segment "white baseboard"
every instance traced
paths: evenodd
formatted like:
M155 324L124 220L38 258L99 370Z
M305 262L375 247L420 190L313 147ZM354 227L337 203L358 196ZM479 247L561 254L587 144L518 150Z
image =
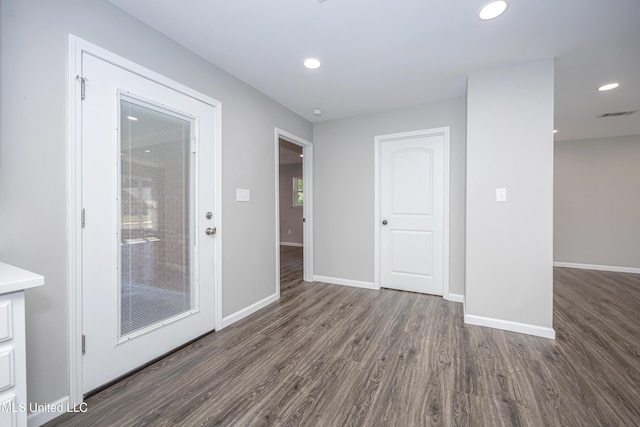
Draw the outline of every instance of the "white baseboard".
M553 265L555 267L559 267L580 269L597 270L601 271L618 272L627 273L640 274L640 268L629 267L611 266L600 265L586 264L577 263L561 262L554 262Z
M39 427L68 412L73 410L73 408L69 408L70 402L69 396L66 396L56 401L42 406L44 406L50 410L30 413L27 417L27 423L28 427ZM28 406L36 406L36 403L32 403Z
M467 314L465 313L464 318L464 322L468 324L487 327L509 331L531 335L552 339L555 339L555 333L554 329L550 328L516 322Z
M281 240L280 245L283 246L301 247L305 246L302 244L304 243L290 242L282 242Z
M374 284L376 283L369 282L359 281L344 279L322 276L314 275L314 281L332 284L347 286L362 288L366 289L379 290L379 287Z
M222 329L250 315L272 303L278 300L279 298L278 294L274 294L232 314L222 319Z
M456 294L449 293L447 297L443 298L449 301L455 302L464 303L464 295Z

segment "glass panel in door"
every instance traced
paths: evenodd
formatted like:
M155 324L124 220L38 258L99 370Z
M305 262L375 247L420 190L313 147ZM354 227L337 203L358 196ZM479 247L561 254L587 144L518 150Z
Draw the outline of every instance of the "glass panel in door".
M120 258L120 329L119 334L121 338L163 324L168 320L191 310L193 306L191 235L192 196L193 186L190 144L193 124L192 120L155 106L124 96L120 99L120 226L121 233Z

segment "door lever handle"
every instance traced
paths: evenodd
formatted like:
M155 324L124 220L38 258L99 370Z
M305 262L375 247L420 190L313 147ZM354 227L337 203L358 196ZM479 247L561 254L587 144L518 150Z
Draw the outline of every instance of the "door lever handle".
M216 234L217 230L215 227L213 228L210 227L206 229L205 232L207 235L211 236Z

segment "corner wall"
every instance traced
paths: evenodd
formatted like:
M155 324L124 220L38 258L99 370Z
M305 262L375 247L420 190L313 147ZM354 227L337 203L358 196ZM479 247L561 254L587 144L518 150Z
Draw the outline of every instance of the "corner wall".
M550 59L515 66L474 73L468 77L467 111L467 223L465 321L478 324L545 336L552 337L553 282L552 278L553 248L553 142L554 62ZM496 188L507 188L507 202L496 202Z

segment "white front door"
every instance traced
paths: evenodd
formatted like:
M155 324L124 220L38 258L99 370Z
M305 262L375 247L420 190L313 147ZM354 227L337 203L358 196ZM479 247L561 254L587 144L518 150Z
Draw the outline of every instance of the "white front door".
M214 212L215 107L139 75L85 53L82 57L82 72L85 79L86 94L82 104L82 204L83 210L82 253L83 331L85 338L85 352L83 360L83 392L88 392L209 331L214 329L214 283L215 219L207 212Z
M418 132L392 135L386 137L378 137L380 154L379 152L380 249L381 287L439 295L443 295L444 215L444 137L443 133L430 135Z

